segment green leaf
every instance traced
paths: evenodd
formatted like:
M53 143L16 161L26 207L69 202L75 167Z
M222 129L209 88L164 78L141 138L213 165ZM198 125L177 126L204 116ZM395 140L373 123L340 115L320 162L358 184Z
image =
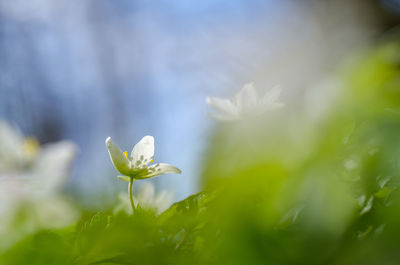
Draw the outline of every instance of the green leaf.
M164 223L168 221L169 220L174 219L178 217L187 217L190 215L196 215L199 209L202 205L198 203L202 201L202 198L206 196L204 192L201 192L196 194L192 195L181 201L173 204L171 207L166 210L159 216L158 220L160 223Z
M382 188L374 194L376 196L374 197L380 198L384 198L388 196L391 192L392 190L389 188L385 186Z

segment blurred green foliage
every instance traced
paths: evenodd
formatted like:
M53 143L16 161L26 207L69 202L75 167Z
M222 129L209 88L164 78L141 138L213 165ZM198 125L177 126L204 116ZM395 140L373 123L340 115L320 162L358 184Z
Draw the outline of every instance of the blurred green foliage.
M316 119L309 118L304 110L306 106L299 106L238 123L221 124L216 128L204 160L203 183L204 191L175 204L158 216L152 211L139 208L134 215L110 211L94 213L82 211L82 218L76 225L60 230L40 231L22 240L0 256L0 264L231 264L358 264L367 265L397 264L400 257L398 246L400 219L400 195L398 191L400 175L400 48L397 42L389 41L367 51L350 61L337 77L338 82L334 89L340 92L334 100L318 102L330 106Z

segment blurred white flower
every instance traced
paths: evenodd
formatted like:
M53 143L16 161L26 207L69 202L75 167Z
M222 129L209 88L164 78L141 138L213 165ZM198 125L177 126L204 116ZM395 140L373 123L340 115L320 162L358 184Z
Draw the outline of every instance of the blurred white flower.
M5 122L0 119L0 183L19 182L25 182L20 185L29 185L29 188L42 193L57 193L59 188L61 188L67 179L72 161L75 156L77 149L76 145L69 141L62 141L41 146L35 138L29 137L25 137L17 130Z
M167 209L172 204L173 200L173 193L169 191L165 190L161 191L162 192L156 194L155 189L152 183L146 183L140 187L138 192L136 196L133 196L133 199L136 205L140 205L141 208L154 210L158 214L159 214ZM129 200L129 195L125 193L121 193L117 196L119 197L119 203L114 210L114 212L124 211L130 214L132 211Z
M145 136L135 145L131 153L130 159L128 156L128 152L122 152L114 143L109 136L106 140L106 146L108 150L111 160L116 169L125 176L117 176L121 179L129 182L130 178L137 179L144 179L154 177L163 174L171 174L173 173L180 174L181 170L169 164L161 163L150 165L148 164L153 162L154 148L154 138L151 136Z
M216 110L216 112L210 113L210 117L220 120L226 121L230 121L239 120L245 117L257 115L264 113L266 111L283 107L285 105L279 101L279 97L282 90L278 87L274 87L265 93L263 97L259 98L259 97L253 83L249 83L244 86L234 97L230 99L226 99L213 97L207 97L206 101L210 106Z
M22 235L33 232L37 229L44 228L55 228L65 226L76 220L78 213L65 198L59 193L69 175L71 164L76 152L76 145L68 141L63 141L42 146L33 138L26 138L18 131L0 119L0 221L2 224L0 227L0 238L7 232L7 242L1 242L0 247L5 247L1 244L11 244L13 240L17 240ZM19 227L14 232L15 219L19 217L21 210L28 214L24 221L25 226Z

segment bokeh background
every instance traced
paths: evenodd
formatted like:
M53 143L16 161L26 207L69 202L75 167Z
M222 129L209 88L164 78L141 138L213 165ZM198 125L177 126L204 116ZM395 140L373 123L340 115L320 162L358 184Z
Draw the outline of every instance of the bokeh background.
M86 1L50 0L0 0L0 117L17 127L26 135L35 136L42 144L67 139L77 142L79 151L67 189L76 198L92 206L111 202L119 190L125 189L125 185L117 180L104 145L106 137L111 136L123 148L130 151L134 144L146 134L156 136L156 161L172 163L182 169L183 175L169 175L151 180L155 185L175 192L175 200L179 200L201 189L201 172L215 124L206 114L209 109L204 100L207 95L229 97L245 84L252 81L261 93L277 83L283 88L282 100L295 106L297 101L305 96L309 88L315 87L323 80L329 79L329 75L346 57L386 37L400 21L400 1L396 0L275 0L210 0L198 1L90 0Z

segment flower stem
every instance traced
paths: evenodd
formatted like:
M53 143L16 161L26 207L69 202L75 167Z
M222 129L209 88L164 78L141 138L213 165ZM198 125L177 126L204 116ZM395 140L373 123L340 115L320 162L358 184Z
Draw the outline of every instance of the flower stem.
M134 213L136 209L135 210L135 206L134 204L132 190L133 182L133 178L131 177L129 182L128 191L130 199L130 203L132 208L132 213Z

